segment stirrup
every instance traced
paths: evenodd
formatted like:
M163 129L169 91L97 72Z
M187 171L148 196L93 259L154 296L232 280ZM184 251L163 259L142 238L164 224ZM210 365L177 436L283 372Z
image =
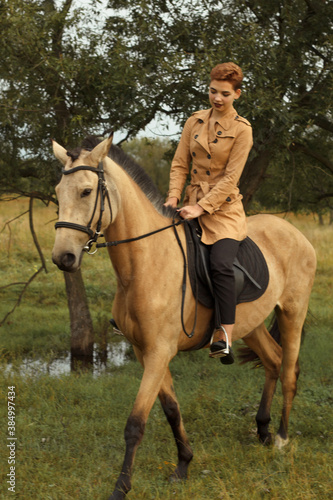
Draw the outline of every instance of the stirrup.
M224 340L220 340L215 342L213 342L214 338L214 333L216 332L213 332L210 343L210 348L211 350L209 354L209 357L214 358L221 358L229 355L231 351L229 348L229 344L228 337L227 333L224 327L221 325L220 329L222 330L225 335L225 342ZM216 349L212 350L212 347L215 343L215 348ZM222 344L223 342L223 345L219 346L216 344Z
M226 340L226 348L228 351L229 353L229 347L228 334L222 324L218 329L222 330L225 336ZM210 344L211 345L212 345L214 340L214 337L215 329L211 337Z
M109 321L113 328L113 332L118 335L123 336L124 336L123 332L119 329L114 319L113 318L109 320Z

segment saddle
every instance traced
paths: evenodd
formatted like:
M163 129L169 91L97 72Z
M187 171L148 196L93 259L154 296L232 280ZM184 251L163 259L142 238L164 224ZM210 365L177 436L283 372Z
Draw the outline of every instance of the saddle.
M240 243L239 249L233 265L236 283L237 304L256 300L266 291L269 280L269 273L267 264L261 251L254 241L248 237ZM192 291L194 295L203 306L215 309L215 324L218 328L221 322L218 316L218 308L215 307L215 301L212 282L210 276L210 270L209 247L201 242L201 229L198 221L194 219L186 222L185 227L188 261L188 269Z

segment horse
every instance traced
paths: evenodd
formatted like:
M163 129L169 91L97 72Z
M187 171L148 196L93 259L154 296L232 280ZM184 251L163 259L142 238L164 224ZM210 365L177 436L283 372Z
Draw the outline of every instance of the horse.
M193 453L184 427L168 364L179 351L195 350L200 345L209 346L213 311L197 302L189 286L183 294L184 264L179 245L184 249L186 245L184 226L175 222L174 210L163 206L163 201L153 183L143 169L112 143L112 135L103 141L87 138L78 149L68 151L53 140L53 152L63 166L63 175L56 189L59 206L59 217L52 256L53 261L62 271L73 272L79 269L84 252L92 249L102 231L117 280L117 289L112 309L112 315L118 327L133 347L136 356L144 370L138 393L124 431L126 449L121 471L109 500L123 500L131 488L131 478L136 450L142 440L148 416L158 395L174 436L178 452L178 463L170 479L177 480L185 479ZM248 347L258 355L265 370L265 384L256 418L258 437L265 444L273 442L269 427L271 405L278 378L282 382L283 404L280 426L275 437L275 445L280 449L288 443L288 422L299 374L299 354L302 332L316 269L316 254L310 243L296 228L281 218L266 214L248 217L248 234L260 248L266 260L269 271L269 281L266 291L258 300L237 305L233 340L242 339ZM277 342L266 328L265 320L275 310L281 342ZM196 315L195 335L185 335L183 329L191 330ZM180 311L183 297L183 325Z

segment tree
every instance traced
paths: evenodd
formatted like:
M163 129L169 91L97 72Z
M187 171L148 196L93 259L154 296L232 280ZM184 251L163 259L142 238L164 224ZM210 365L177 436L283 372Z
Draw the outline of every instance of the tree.
M291 3L286 0L190 0L143 0L139 2L124 0L110 0L103 29L99 30L84 17L97 15L98 3L92 2L86 7L72 9L72 0L65 0L57 11L54 0L3 0L0 51L2 110L0 128L6 152L1 185L5 187L14 171L16 185L24 177L26 186L32 178L35 191L40 180L51 186L57 167L50 175L50 170L42 167L50 162L48 138L54 136L63 144L76 143L88 132L102 133L105 129L126 130L126 138L134 138L154 117L171 116L181 125L193 110L208 106L207 91L210 70L213 65L224 60L233 60L241 65L246 76L243 97L237 104L238 112L252 122L254 133L254 146L241 181L244 203L248 206L276 159L282 155L288 163L291 144L303 145L303 155L309 156L306 145L310 125L320 137L323 131L331 136L333 129L330 107L332 102L332 53L330 20L333 8L329 1L296 0Z
M124 151L128 154L138 163L143 166L145 170L152 179L162 195L166 198L169 184L170 160L169 154L172 147L171 142L165 139L155 138L156 139L142 137L141 139L136 138L128 142L124 143L123 147Z
M129 133L135 134L142 123L159 113L174 116L181 124L196 109L207 106L207 87L210 67L222 61L233 60L243 68L246 76L243 97L237 104L238 112L252 122L254 133L254 146L241 180L241 190L244 195L246 208L278 158L286 164L290 163L290 151L293 144L302 146L303 155L312 158L306 147L310 125L320 137L327 132L332 135L333 125L330 109L332 102L332 46L330 42L332 34L330 21L333 13L332 3L327 1L296 0L292 3L286 0L245 0L199 1L147 0L136 2L110 0L108 5L119 12L110 16L106 23L105 38L111 68L123 67L122 75L110 79L110 89L106 94L121 96L114 117L120 124L132 123ZM327 171L324 158L321 168ZM127 89L122 94L120 88ZM127 107L122 106L127 99Z
M10 0L1 2L2 18L0 44L1 68L1 125L0 130L3 147L1 163L0 192L15 193L56 203L53 190L60 172L57 162L51 158L50 138L55 137L64 144L78 140L88 122L92 129L98 122L99 115L96 108L94 77L97 71L91 73L90 55L90 46L81 45L79 39L83 29L80 25L84 13L82 9L71 10L73 0L66 0L58 11L53 0L35 1ZM72 355L86 356L92 359L93 339L93 330L82 279L80 272L72 276L64 274L65 278L72 328L71 345ZM94 45L94 33L90 31L89 44ZM77 28L75 34L68 33L73 27ZM100 60L96 55L95 60L97 67ZM81 341L79 346L77 341L79 336ZM79 84L84 81L84 88ZM96 113L96 120L91 122Z

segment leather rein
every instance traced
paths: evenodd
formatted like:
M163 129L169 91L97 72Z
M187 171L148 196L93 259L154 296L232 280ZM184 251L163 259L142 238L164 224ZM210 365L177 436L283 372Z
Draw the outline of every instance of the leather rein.
M98 238L103 236L101 233L102 218L105 210L105 198L107 199L111 216L111 224L113 219L112 208L107 186L104 176L103 162L99 162L98 168L84 165L71 168L67 170L62 169L62 175L68 175L82 170L94 172L98 175L98 185L95 203L93 213L87 226L64 221L58 221L55 225L55 229L62 228L67 228L77 230L88 234L90 238L84 247L83 250L90 254L96 253L98 248L110 247L139 240L173 227L177 242L181 250L183 258L183 272L182 295L181 317L182 327L184 332L188 338L192 338L194 334L197 320L198 296L198 286L196 286L195 309L195 316L192 330L189 334L186 330L184 322L184 309L186 289L187 262L186 255L177 231L175 227L188 221L180 219L176 222L174 217L172 224L148 233L132 238L121 240L97 243ZM92 223L96 212L99 197L100 199L100 213L95 232L91 228ZM91 253L92 244L96 244L96 250Z

